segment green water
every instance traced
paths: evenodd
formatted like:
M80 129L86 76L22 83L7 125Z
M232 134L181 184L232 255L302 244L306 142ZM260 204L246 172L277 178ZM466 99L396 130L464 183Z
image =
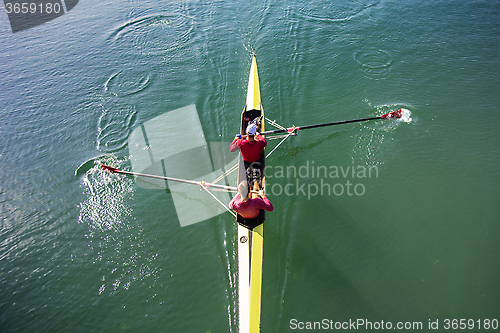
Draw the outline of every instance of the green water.
M263 103L267 116L285 126L311 124L376 116L402 107L411 111L412 123L379 121L303 131L283 144L269 159L268 195L276 210L266 216L261 332L292 332L291 321L312 322L326 319L340 323L362 319L373 322L423 322L423 332L437 319L442 332L447 319L474 319L475 327L465 331L484 331L485 320L500 320L500 190L499 84L500 80L500 6L498 1L353 1L217 2L110 1L82 1L66 15L37 27L13 34L3 9L0 30L0 130L0 209L2 220L0 227L0 332L237 332L235 229L233 218L229 213L181 229L170 193L139 188L132 178L104 173L94 166L94 159L131 170L126 137L140 124L171 110L195 103L208 142L229 142L234 136L245 99L251 53L257 53ZM376 167L377 172L363 178L361 174L300 176L276 174L279 166L299 168L309 165L328 168ZM310 194L326 182L338 192ZM289 184L289 195L278 192Z

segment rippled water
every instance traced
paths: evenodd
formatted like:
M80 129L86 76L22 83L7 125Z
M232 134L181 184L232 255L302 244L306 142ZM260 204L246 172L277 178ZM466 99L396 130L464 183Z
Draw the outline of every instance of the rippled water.
M494 1L453 2L327 1L250 2L178 2L134 1L82 2L65 15L37 27L13 34L6 19L1 22L0 81L0 163L1 263L0 332L128 331L133 332L237 332L235 229L233 218L228 213L181 229L169 191L139 188L131 177L103 172L100 163L131 171L127 138L136 127L166 112L195 103L207 143L228 142L234 137L244 103L251 53L257 53L265 115L288 127L377 116L402 108L410 111L404 121L381 120L303 131L283 144L269 159L268 194L276 210L267 217L262 302L262 332L291 332L290 321L352 320L421 321L426 332L428 321L451 319L499 319L499 224L500 147L498 103L500 6Z

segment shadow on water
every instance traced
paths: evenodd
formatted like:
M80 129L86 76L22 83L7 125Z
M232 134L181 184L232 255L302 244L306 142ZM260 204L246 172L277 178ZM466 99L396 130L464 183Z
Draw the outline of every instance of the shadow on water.
M317 140L314 142L306 146L298 146L286 147L286 146L281 149L283 152L281 156L285 155L291 157L292 159L296 157L302 152L316 147L334 138L339 136L340 135L340 131L335 131L335 132L321 139ZM289 139L293 139L293 137ZM282 147L281 145L280 148Z
M290 205L279 200L273 200L283 215L270 217L266 229L266 239L264 265L262 317L262 326L277 332L284 332L291 328L291 319L306 322L317 322L327 318L335 323L363 318L373 321L391 319L389 313L397 309L379 306L387 300L371 288L387 275L392 274L390 265L377 268L378 259L393 259L384 246L384 240L371 233L369 228L359 224L347 210L325 197L318 197L310 201L296 201Z
M288 321L293 318L303 321L316 321L328 318L338 322L358 318L381 318L380 314L374 302L370 300L359 285L360 281L352 276L353 272L363 272L363 268L371 259L373 248L377 246L370 235L360 228L356 227L356 223L349 214L338 207L332 207L331 203L324 200L318 205L330 207L323 213L324 219L311 219L305 216L296 220L303 225L297 225L292 247L288 249L290 259L284 291L284 308L280 325L284 327L289 325Z

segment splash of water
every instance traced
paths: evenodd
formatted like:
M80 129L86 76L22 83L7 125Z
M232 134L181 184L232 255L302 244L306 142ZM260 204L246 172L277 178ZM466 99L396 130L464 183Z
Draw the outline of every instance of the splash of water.
M83 174L81 186L87 199L79 204L80 211L79 222L88 224L89 228L85 236L88 240L88 248L84 255L88 257L102 275L100 286L97 291L98 295L113 294L123 290L129 290L135 281L140 281L154 285L156 281L159 269L154 266L158 253L144 237L142 228L133 216L130 202L133 198L135 187L133 178L119 176L102 170L100 163L117 167L126 161L110 154L97 157L84 163L84 167L80 167L78 174Z
M412 121L411 115L411 111L407 109L403 108L401 108L401 118L399 118L399 121L402 121L407 123L411 123Z
M127 199L132 195L133 189L133 180L129 178L123 178L119 180L114 176L102 171L100 167L100 163L105 163L113 165L119 165L118 159L112 155L107 155L96 158L94 161L94 165L86 171L83 180L84 193L88 196L86 200L80 204L80 222L87 222L95 230L119 230L130 215L132 210L126 203Z
M391 118L388 120L383 120L363 123L359 130L357 137L357 141L353 149L352 154L353 162L372 166L384 164L385 157L385 153L390 150L388 147L393 141L394 130L405 123L409 124L413 121L411 111L400 104L386 104L373 106L371 102L365 100L369 106L377 108L376 115L386 114L401 109L401 118Z

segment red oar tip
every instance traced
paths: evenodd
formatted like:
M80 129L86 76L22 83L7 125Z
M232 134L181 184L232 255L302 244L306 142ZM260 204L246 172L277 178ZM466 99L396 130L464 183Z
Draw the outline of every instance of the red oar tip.
M381 118L389 119L390 118L401 118L402 116L402 109L399 109L399 110L388 113L381 116Z
M102 169L107 170L113 172L119 172L121 171L117 168L116 168L102 164L101 163Z

